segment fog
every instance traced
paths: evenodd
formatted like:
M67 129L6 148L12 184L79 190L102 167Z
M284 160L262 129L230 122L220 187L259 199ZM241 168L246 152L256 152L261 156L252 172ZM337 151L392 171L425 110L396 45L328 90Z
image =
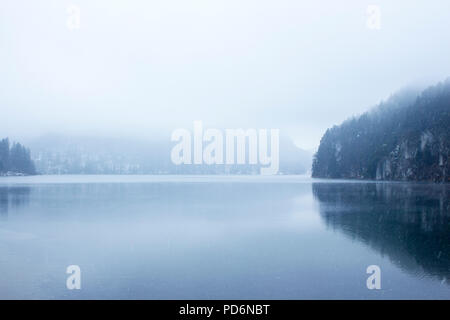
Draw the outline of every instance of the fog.
M20 139L51 133L112 136L149 136L183 127L191 129L194 120L202 120L205 126L225 128L278 128L282 133L291 137L299 147L307 149L316 148L325 129L351 116L365 111L397 90L411 84L430 85L450 76L450 48L449 33L450 1L375 1L350 0L310 1L288 0L271 1L203 0L157 1L51 1L47 0L31 1L2 1L0 13L0 135ZM367 27L367 6L377 4L381 13L380 30ZM79 28L68 28L68 20L73 18L67 10L71 4L80 9Z

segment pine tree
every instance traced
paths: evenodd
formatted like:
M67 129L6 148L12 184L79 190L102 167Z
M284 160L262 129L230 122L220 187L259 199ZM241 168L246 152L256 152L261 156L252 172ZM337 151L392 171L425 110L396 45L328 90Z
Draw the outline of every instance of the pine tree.
M30 150L26 148L19 143L14 143L10 149L8 137L0 141L0 173L4 174L8 172L27 174L31 175L36 174L35 166L31 158Z
M7 138L0 140L0 174L6 173L8 171L9 165L9 139Z

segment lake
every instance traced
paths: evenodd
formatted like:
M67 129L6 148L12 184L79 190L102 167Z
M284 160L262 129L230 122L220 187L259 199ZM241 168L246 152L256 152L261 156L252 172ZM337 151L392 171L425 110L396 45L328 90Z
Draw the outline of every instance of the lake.
M298 176L33 176L29 177L0 177L0 298L5 299L361 299L450 299L450 185L419 183L318 180ZM68 265L78 265L81 270L81 290L68 290L66 286ZM380 266L381 289L368 290L366 281L369 276L365 269L372 265Z

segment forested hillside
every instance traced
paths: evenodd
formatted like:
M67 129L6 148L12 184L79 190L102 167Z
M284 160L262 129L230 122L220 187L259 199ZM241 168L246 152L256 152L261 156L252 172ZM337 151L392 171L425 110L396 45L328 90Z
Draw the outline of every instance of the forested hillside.
M404 180L446 182L450 181L449 171L450 167L449 159L450 151L450 79L418 94L411 90L406 90L394 95L388 100L363 115L348 120L339 126L328 129L322 138L318 151L314 157L312 171L312 177L390 180Z
M11 147L8 137L0 141L0 175L31 175L36 174L34 163L31 159L30 154L30 150L26 148L19 143L13 143Z

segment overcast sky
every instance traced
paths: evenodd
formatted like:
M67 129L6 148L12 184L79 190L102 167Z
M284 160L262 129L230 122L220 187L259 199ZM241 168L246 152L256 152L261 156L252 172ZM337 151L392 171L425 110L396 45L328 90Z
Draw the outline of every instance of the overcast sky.
M402 87L417 82L431 84L450 76L450 0L384 1L344 0L317 1L283 0L209 0L111 1L14 0L0 2L0 136L31 137L51 132L82 134L151 136L155 130L172 130L179 127L192 128L193 120L202 120L205 127L234 128L277 128L294 139L297 145L307 149L316 148L325 129L353 115L361 113ZM379 5L381 15L380 30L367 27L367 5ZM73 29L73 15L67 11L70 4L80 8L79 29Z

